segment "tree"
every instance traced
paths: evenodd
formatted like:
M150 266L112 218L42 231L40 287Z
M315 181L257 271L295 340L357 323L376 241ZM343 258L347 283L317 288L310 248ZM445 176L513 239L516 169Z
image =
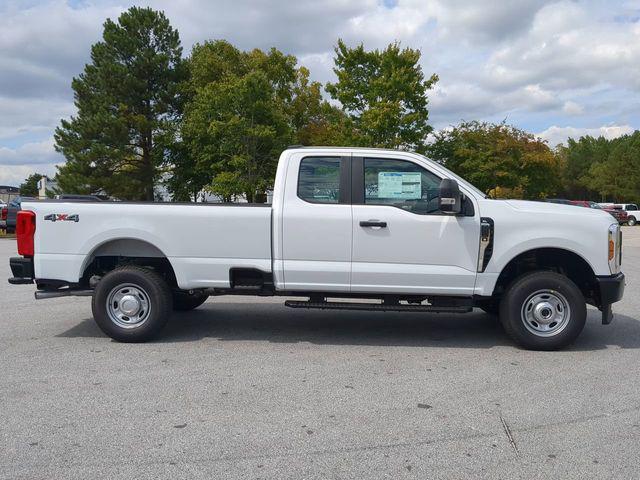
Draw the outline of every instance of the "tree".
M38 187L38 183L44 175L37 173L33 173L26 178L19 188L21 196L38 197L39 193Z
M362 44L355 48L349 48L340 39L335 49L336 54L334 71L337 76L337 83L327 83L326 89L332 98L339 101L353 123L354 131L354 143L361 145L390 148L401 148L422 152L426 151L426 138L433 128L428 124L427 93L439 79L435 74L425 80L420 64L420 51L407 48L401 49L398 43L391 44L384 50L366 51Z
M466 179L488 194L494 197L543 198L556 192L561 186L560 173L563 167L561 160L554 154L545 142L526 132L503 123L493 124L474 121L462 123L450 129L446 129L435 134L435 140L428 150L432 158Z
M565 195L570 198L587 200L597 197L598 193L586 185L594 183L586 178L592 166L597 163L605 162L610 154L612 147L612 142L602 137L595 138L590 136L584 136L576 140L569 138L566 146L562 145L558 146L557 150L557 154L562 157L565 164L564 176L563 180Z
M311 146L342 146L354 143L353 132L353 123L343 110L323 99L322 86L319 82L309 82L309 70L301 66L297 72L297 81L293 88L293 97L289 109L296 138L295 144Z
M273 48L266 52L261 50L241 51L228 42L219 40L195 45L188 61L190 77L184 89L184 96L187 100L180 136L185 148L176 156L169 185L176 198L186 194L180 185L189 185L188 194L192 199L203 187L229 201L242 195L249 201L262 200L267 189L272 187L279 154L287 146L296 142L306 143L320 140L335 143L340 116L340 111L323 100L319 83L309 81L309 72L303 67L298 68L296 58Z
M104 23L103 40L91 47L91 63L86 65L83 73L72 81L77 115L61 122L55 133L56 149L63 153L67 161L59 170L59 181L64 193L94 193L100 191L124 199L153 200L155 184L167 159L168 147L174 142L181 105L178 86L184 77L179 36L163 13L147 8L132 7L121 15L116 23L109 19Z
M606 149L610 152L605 158L600 158L592 163L587 171L581 177L586 187L599 193L600 200L609 200L620 202L637 201L640 197L640 131L636 131L632 134L623 136L612 140L601 139L608 144Z

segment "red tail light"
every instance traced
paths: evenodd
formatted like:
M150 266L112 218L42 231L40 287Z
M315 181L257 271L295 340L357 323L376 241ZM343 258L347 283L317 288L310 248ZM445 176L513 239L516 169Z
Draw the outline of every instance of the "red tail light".
M36 226L36 216L33 211L23 210L17 211L16 228L16 233L18 253L20 255L30 257L34 255L34 237Z
M8 211L8 207L3 207L1 213L1 220L2 220L6 221L7 219Z

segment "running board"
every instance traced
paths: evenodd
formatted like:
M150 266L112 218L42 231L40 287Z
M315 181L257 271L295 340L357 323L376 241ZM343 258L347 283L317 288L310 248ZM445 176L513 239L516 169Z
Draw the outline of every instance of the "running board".
M62 297L75 296L92 296L93 290L66 289L65 289L59 289L61 290L41 291L37 291L34 293L35 299L39 300L46 299Z
M472 311L472 306L449 306L427 305L400 304L396 303L365 303L343 302L329 302L323 301L319 302L309 301L302 301L286 300L285 306L293 308L320 309L351 310L384 311L430 312L435 313L467 313Z

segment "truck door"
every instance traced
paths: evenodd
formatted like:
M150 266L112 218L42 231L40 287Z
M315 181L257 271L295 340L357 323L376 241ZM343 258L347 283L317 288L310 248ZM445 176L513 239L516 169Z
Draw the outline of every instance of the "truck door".
M349 291L350 285L352 231L352 216L349 187L350 171L350 155L314 155L306 156L302 152L291 159L286 175L285 197L282 208L282 264L285 289L303 291Z
M352 157L353 192L353 244L351 286L352 292L362 292L473 295L479 248L480 222L478 208L472 216L450 216L439 212L437 194L441 178L423 166L407 159L374 157L368 158Z

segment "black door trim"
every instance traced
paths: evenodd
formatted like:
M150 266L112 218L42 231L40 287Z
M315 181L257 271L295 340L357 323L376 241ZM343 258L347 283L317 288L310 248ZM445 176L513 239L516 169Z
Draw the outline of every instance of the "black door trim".
M351 159L351 199L353 205L360 205L364 204L365 197L364 186L364 161L363 157L359 157L353 156Z
M340 160L340 173L339 196L339 204L351 204L352 198L351 186L352 178L351 164L349 156L342 156Z

